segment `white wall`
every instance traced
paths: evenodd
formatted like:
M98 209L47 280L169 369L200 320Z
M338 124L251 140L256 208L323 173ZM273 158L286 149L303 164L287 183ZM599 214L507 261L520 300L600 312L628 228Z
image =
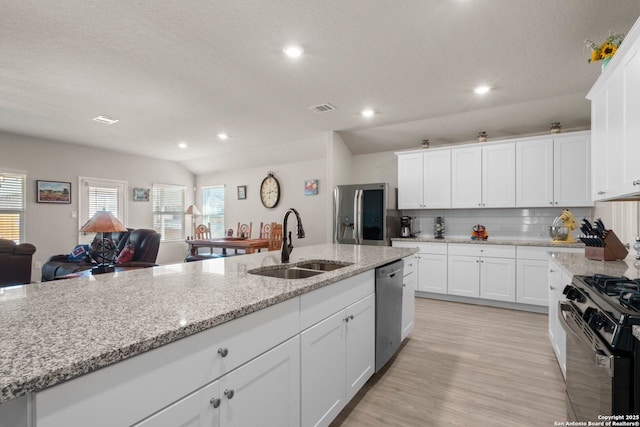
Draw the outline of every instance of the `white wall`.
M196 181L197 188L196 203L201 210L202 206L202 187L214 185L225 185L225 228L232 228L235 232L238 223L253 223L252 237L258 237L260 223L282 222L287 208L295 208L300 213L306 233L305 239L296 239L295 234L295 216L291 215L288 220L288 229L293 232L293 246L304 246L328 242L324 226L329 220L326 213L326 205L331 202L331 189L327 187L326 158L316 160L267 166L262 167L232 170L197 176ZM260 201L259 192L260 184L270 170L280 183L281 193L278 205L272 209L265 208ZM318 195L304 196L304 179L319 179ZM237 189L239 185L247 185L247 200L237 200Z
M44 263L51 255L67 253L77 244L79 224L72 214L79 211L78 198L78 176L123 180L128 182L129 192L127 196L127 217L123 223L129 228L152 228L152 202L132 202L132 189L136 187L151 188L152 183L184 185L189 189L194 186L195 176L177 163L82 146L0 132L0 168L25 171L27 175L26 190L26 241L35 245L37 249L33 260ZM71 182L72 192L71 204L40 204L35 201L35 180L49 180ZM185 242L169 242L161 244L157 262L163 264L183 261L187 249ZM31 280L39 280L41 271L34 270ZM191 202L192 193L187 191L187 204Z
M352 156L351 163L351 184L357 184L383 182L389 183L393 187L397 188L398 184L397 155L391 152L385 152Z

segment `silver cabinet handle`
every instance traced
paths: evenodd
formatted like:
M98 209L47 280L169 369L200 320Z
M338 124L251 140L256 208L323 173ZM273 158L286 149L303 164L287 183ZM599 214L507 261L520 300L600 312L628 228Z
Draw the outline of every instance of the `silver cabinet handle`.
M551 201L548 203L551 205L553 205L553 202Z
M352 315L348 316L344 319L345 322L349 322L349 321L354 319L354 316Z
M554 287L550 285L549 288L551 290L555 290L555 287Z
M549 272L552 273L556 272L556 270L552 269L550 269Z
M224 392L224 394L228 399L232 399L234 395L235 394L233 389L229 390L230 389L226 389Z
M220 398L211 398L210 402L213 407L214 408L218 408L220 406L221 400Z
M597 195L604 195L605 193L605 191L599 191L598 190Z
M218 351L217 351L220 356L224 358L225 357L228 355L228 349L226 348L219 348Z

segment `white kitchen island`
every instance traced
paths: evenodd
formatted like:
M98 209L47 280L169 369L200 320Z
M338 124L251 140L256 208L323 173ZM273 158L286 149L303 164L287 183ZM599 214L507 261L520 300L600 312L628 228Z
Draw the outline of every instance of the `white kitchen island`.
M0 426L99 425L183 425L266 425L270 420L280 425L327 424L374 372L366 364L373 364L374 310L374 268L415 253L415 249L327 244L296 248L291 255L291 265L306 260L332 260L353 264L304 279L288 280L247 274L249 269L280 264L278 251L65 280L3 289L0 295L0 343ZM317 352L304 349L306 341L325 327L332 337L324 366L309 362ZM335 380L313 379L324 372L331 373ZM309 398L315 395L326 397L321 403Z

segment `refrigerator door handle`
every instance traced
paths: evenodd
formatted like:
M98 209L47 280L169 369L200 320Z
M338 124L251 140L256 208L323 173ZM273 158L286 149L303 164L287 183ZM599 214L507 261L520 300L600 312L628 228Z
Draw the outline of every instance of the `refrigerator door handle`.
M339 214L340 210L339 201L339 188L335 186L334 191L334 218L333 216L334 224L334 243L340 243L340 230L339 232L340 227Z
M363 190L356 190L355 194L354 205L354 215L355 225L354 236L356 244L363 244L363 223L362 225L363 207L362 205L363 201Z

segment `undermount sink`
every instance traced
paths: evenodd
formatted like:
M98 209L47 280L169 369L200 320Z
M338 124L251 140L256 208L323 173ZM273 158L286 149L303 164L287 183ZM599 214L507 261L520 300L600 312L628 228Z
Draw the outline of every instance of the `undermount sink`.
M284 265L264 267L248 270L247 273L251 274L278 278L291 279L301 279L311 277L326 272L335 270L353 264L349 263L336 261L314 260L291 265Z
M340 262L334 261L310 261L312 262L307 262L295 265L296 267L314 270L325 271L332 271L353 264L351 263Z

